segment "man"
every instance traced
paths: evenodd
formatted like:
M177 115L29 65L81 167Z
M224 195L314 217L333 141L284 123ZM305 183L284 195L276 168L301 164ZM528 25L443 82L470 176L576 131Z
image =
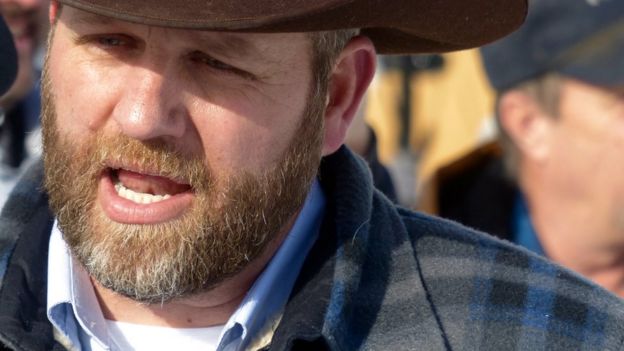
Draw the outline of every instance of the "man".
M524 246L582 274L620 296L624 296L624 142L624 50L624 3L616 1L591 2L582 0L542 0L533 2L526 24L516 33L483 49L484 62L493 85L499 92L497 116L502 133L505 159L513 181L505 179L503 166L494 149L477 151L482 155L472 154L472 161L462 161L458 163L470 164L444 183L441 195L441 215L456 219L466 224L495 234Z
M616 297L545 260L455 225L399 209L373 189L366 164L341 145L348 125L374 73L375 53L457 49L493 39L519 25L526 9L524 1L487 2L418 6L390 0L378 7L367 1L303 1L291 6L279 1L153 1L108 1L65 0L51 3L50 18L53 25L43 83L44 169L36 165L15 189L0 222L1 239L0 340L11 350L82 349L93 350L142 349L293 350L412 349L435 350L480 349L618 349L624 339L624 304Z
M9 90L13 83L17 74L17 55L11 34L3 19L0 16L0 96L4 94Z
M41 37L45 31L43 17L45 5L43 0L0 0L0 13L5 19L10 30L14 37L18 55L19 69L15 83L7 93L0 97L0 206L4 203L10 190L15 184L21 170L29 157L38 155L40 148L40 133L38 133L38 119L40 107L38 85L40 66L36 62L41 53Z
M18 55L19 67L18 75L14 84L8 92L2 96L0 100L1 106L6 110L20 100L30 92L37 78L33 66L33 62L39 42L41 22L42 19L40 15L43 8L43 1L39 0L0 0L0 12L4 17L9 28L14 37L14 40Z

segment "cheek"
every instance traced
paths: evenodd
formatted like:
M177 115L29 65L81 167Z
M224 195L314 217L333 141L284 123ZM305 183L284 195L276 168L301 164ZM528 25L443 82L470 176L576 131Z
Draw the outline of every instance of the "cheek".
M613 201L624 203L624 128L613 124L608 128L599 130L588 127L582 129L578 128L556 136L556 141L553 145L553 152L548 166L552 187L561 190L565 195L578 199L585 199L587 203L604 213L604 209L613 207Z
M112 79L110 74L102 70L95 69L94 66L72 56L71 50L67 50L70 54L62 55L55 54L64 50L60 44L56 49L51 51L49 65L50 69L49 74L51 89L56 109L57 123L59 130L70 137L75 137L93 134L104 125L114 106L114 102L119 90L119 83Z
M196 96L188 97L195 99L196 104L186 100L186 105L191 107L190 115L200 137L208 163L215 169L227 169L231 171L247 170L253 173L257 173L277 163L291 143L300 125L308 103L308 91L302 83L307 80L293 78L286 82L272 83L261 82L238 86L224 85L204 99Z
M619 206L624 206L624 130L618 135L613 134L605 137L600 146L600 149L596 151L594 157L598 160L591 171L594 175L590 181L594 183L596 188L596 195L606 196L619 202Z
M197 113L193 114L194 123L201 139L207 161L213 169L220 169L227 172L244 170L257 173L276 163L285 151L293 137L296 129L300 122L300 114L281 110L262 104L249 104L249 106L243 106L239 103L236 110L213 106L201 109L205 113Z

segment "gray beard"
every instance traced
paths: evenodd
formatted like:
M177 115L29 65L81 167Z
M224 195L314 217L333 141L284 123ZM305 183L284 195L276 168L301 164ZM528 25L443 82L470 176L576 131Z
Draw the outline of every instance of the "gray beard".
M50 204L72 254L101 285L119 294L143 303L163 303L175 298L186 297L209 290L226 279L239 273L264 250L302 205L320 162L322 139L323 105L314 100L309 104L301 124L285 154L276 166L257 176L247 174L229 175L217 181L199 161L182 157L162 142L142 142L122 136L88 138L80 145L64 139L57 129L54 102L50 94L51 85L44 72L42 112L45 177L45 187L49 195ZM146 161L167 173L195 180L191 185L196 194L192 208L179 218L169 222L149 225L122 224L111 221L102 211L96 200L97 182L103 171L104 160L114 158Z

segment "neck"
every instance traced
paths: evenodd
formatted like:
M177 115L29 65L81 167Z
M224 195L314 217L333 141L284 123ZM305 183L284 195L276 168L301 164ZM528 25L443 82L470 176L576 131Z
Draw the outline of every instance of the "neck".
M618 238L617 233L612 233L614 229L604 223L603 218L583 204L575 204L571 201L564 201L548 198L548 192L535 185L524 182L522 187L528 203L531 220L540 243L549 259L584 276L595 283L620 296L624 296L624 241Z
M589 240L576 240L572 238L554 234L562 231L556 231L548 230L548 225L540 225L541 221L537 220L536 229L538 233L538 237L548 258L559 264L577 272L595 283L620 296L624 297L624 247L607 247L604 245L599 245Z
M291 228L298 213L296 213L287 223L276 238L272 240L260 256L253 261L241 272L210 290L193 296L176 299L160 304L144 304L118 294L104 287L92 278L92 283L100 306L105 319L130 323L139 324L180 328L190 328L207 327L225 324L244 298L247 292L281 245Z
M548 219L532 213L531 217L537 233L538 238L548 258L568 268L573 270L614 293L624 298L624 246L610 245L596 242L591 230L585 231L581 229L579 234L575 236L574 231L578 232L580 228L574 228L572 223L558 226Z
M597 270L593 272L588 272L585 274L588 278L604 288L621 297L624 297L624 265L621 258L619 263L611 267L605 267L601 270Z

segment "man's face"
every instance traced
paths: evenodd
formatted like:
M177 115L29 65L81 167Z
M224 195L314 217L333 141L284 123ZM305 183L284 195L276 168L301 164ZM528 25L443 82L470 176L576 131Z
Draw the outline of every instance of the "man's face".
M555 118L549 138L549 156L544 168L547 179L546 191L553 192L570 211L561 212L572 222L590 224L594 229L591 234L606 246L619 251L624 245L624 87L616 89L602 88L571 79L563 79L561 88L559 116Z
M324 98L309 98L312 81L310 42L305 34L241 34L177 30L133 24L91 14L64 6L56 25L44 74L43 93L44 150L47 188L51 204L72 252L102 285L137 300L152 302L193 294L209 288L240 271L259 254L296 214L301 206L320 160Z
M0 106L7 108L28 93L33 85L35 77L33 65L33 59L43 31L42 24L46 24L45 19L42 15L44 8L44 0L0 0L0 12L5 19L12 34L18 55L19 69L15 82L12 87L3 97L0 101Z

